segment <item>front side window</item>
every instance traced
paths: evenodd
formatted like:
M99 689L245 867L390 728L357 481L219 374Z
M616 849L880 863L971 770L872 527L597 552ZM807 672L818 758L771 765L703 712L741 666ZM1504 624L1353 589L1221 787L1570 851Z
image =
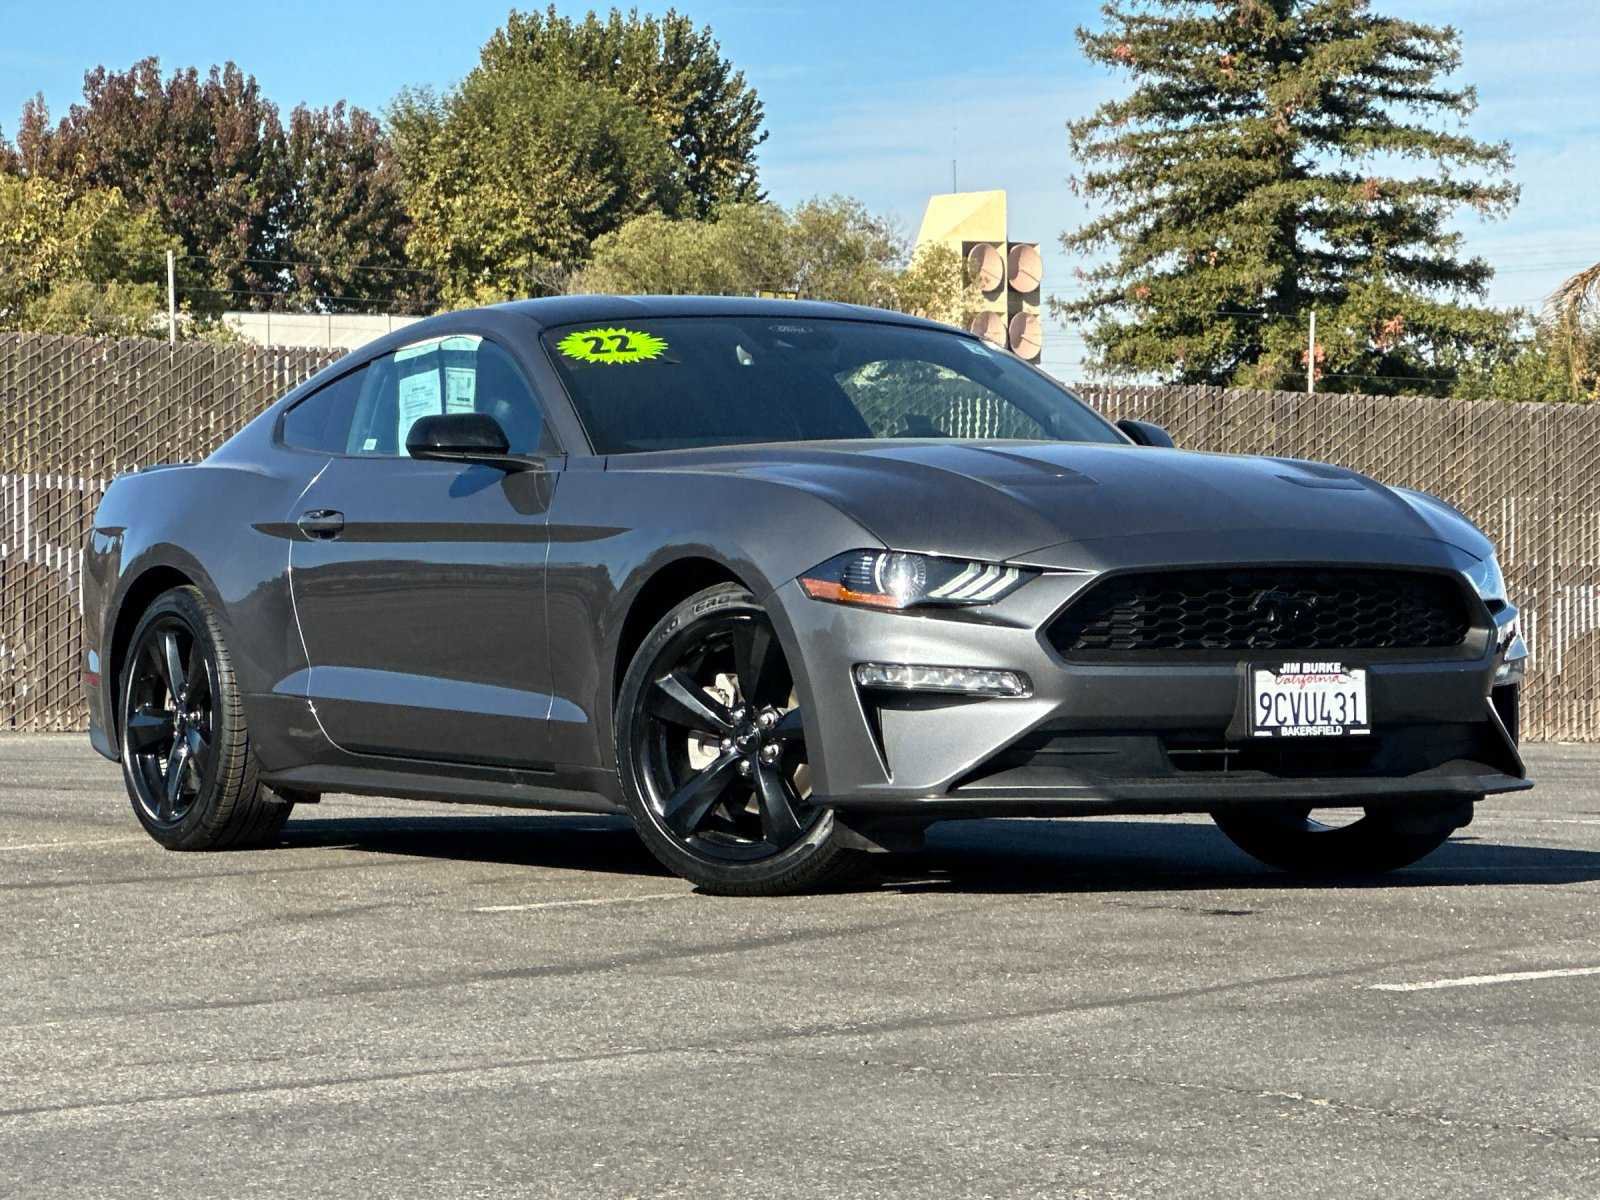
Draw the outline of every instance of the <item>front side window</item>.
M453 335L415 343L374 361L367 370L343 452L358 456L404 456L407 436L415 422L425 416L475 412L493 416L505 431L512 453L536 454L549 449L539 406L518 368L502 348L476 335Z
M761 316L653 318L603 327L571 326L547 330L542 338L598 454L768 442L900 438L1125 442L1114 428L1062 388L1008 354L953 332L867 321Z

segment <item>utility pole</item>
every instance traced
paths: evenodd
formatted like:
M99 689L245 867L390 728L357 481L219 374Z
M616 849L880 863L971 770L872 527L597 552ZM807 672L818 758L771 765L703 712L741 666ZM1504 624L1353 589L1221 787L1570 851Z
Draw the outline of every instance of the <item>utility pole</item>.
M1312 309L1310 315L1307 360L1306 381L1306 391L1308 395L1315 395L1316 353L1316 329L1317 317L1316 310Z
M168 249L166 253L167 275L167 289L169 328L169 345L175 345L176 337L176 303L175 280L175 255L173 250Z

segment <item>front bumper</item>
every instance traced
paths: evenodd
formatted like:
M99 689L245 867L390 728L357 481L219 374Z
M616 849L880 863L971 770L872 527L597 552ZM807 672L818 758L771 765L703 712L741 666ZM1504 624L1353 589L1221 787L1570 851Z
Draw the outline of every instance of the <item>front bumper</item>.
M799 665L796 682L804 709L814 802L835 808L942 818L963 816L1207 812L1230 805L1446 804L1531 787L1517 750L1516 705L1524 647L1514 634L1516 611L1482 612L1465 646L1449 655L1307 651L1367 668L1373 732L1357 739L1249 739L1239 720L1248 660L1067 661L1049 645L1043 630L1098 569L1048 573L989 608L911 615L812 601L793 582L776 590L769 606ZM863 661L1026 671L1033 693L1021 698L987 698L861 689L852 668ZM1439 542L1392 546L1388 565L1455 570L1460 552ZM1174 565L1172 547L1122 544L1119 566ZM1257 654L1264 661L1297 658L1292 652Z

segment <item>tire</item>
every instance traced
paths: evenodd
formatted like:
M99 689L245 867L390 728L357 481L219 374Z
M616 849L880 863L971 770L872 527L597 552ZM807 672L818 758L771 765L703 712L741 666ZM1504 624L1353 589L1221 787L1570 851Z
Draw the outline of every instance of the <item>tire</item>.
M1410 866L1443 845L1461 823L1452 809L1441 810L1437 824L1424 815L1367 809L1363 816L1346 825L1334 826L1312 819L1311 810L1254 811L1242 808L1213 812L1213 820L1236 847L1269 866L1306 876L1371 875Z
M136 816L153 839L170 850L213 850L255 847L275 841L293 807L261 785L231 661L213 612L199 589L187 586L164 592L146 609L133 633L119 683L119 732L124 780Z
M749 896L795 894L838 886L856 874L865 856L844 846L833 812L805 804L808 788L803 727L793 690L793 678L766 612L742 585L725 584L709 587L677 605L645 636L624 677L615 714L616 753L625 804L645 845L663 865L710 894Z

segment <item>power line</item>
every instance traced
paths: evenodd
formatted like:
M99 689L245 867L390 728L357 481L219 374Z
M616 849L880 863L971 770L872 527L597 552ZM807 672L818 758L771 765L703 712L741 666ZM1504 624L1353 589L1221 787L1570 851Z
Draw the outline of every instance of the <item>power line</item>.
M396 298L338 295L326 296L320 295L312 298L318 302L380 305L392 308L408 308L432 312L433 306L421 301ZM286 300L295 299L292 293L262 289L221 289L186 287L178 287L177 292L183 295L200 295L267 298Z
M1454 382L1454 378L1447 376L1431 376L1387 374L1318 372L1318 379L1357 379L1376 380L1417 381L1447 384Z
M184 261L194 261L223 266L232 265L252 265L294 267L304 267L334 271L406 274L424 276L438 283L440 277L434 272L420 268L338 264L320 260L301 260L250 258L238 258L227 256L186 254L177 257Z

